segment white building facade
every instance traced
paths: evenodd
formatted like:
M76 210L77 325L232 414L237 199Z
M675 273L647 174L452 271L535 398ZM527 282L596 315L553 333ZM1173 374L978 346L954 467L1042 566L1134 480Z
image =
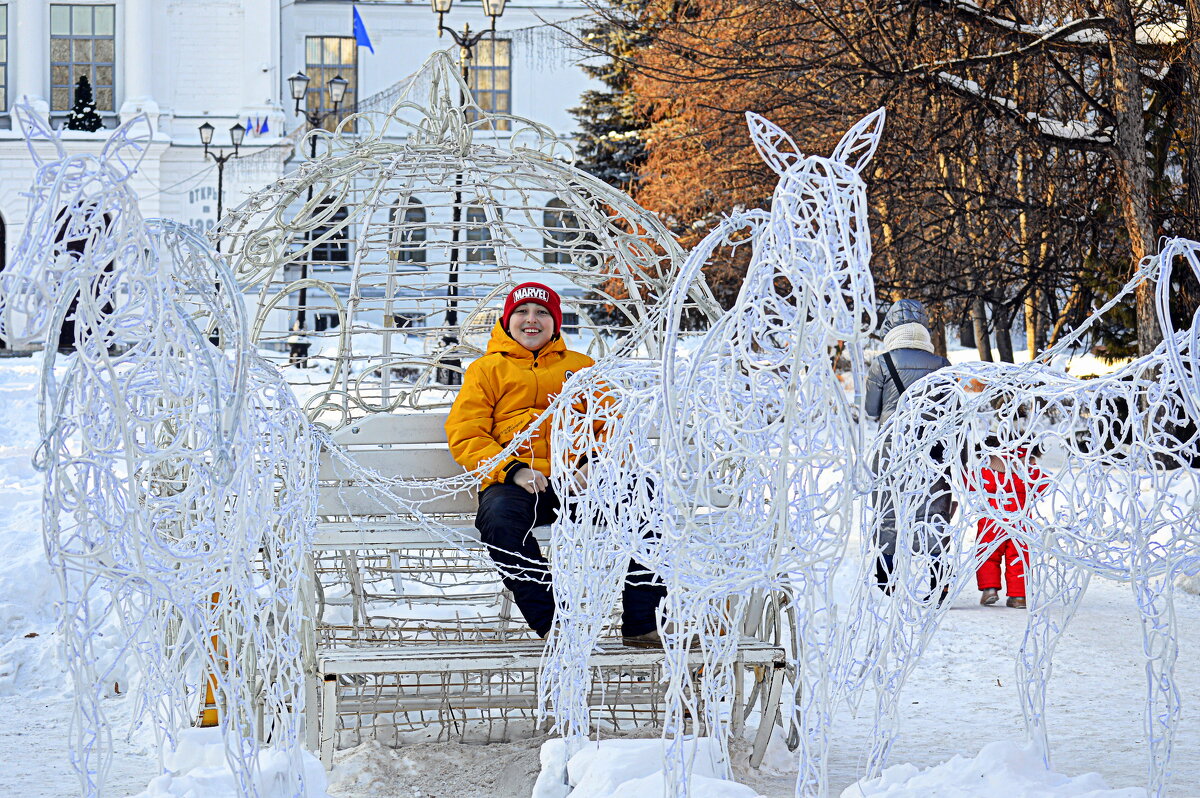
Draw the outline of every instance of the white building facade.
M434 50L454 46L449 36L438 37L438 18L429 3L410 0L109 0L0 0L0 253L7 264L25 221L27 189L34 174L15 110L21 103L59 128L71 109L79 76L88 76L105 129L94 132L65 131L68 150L97 153L113 127L143 112L150 120L155 136L134 183L145 216L166 216L207 230L218 218L218 169L201 144L199 126L213 125L212 150L231 154L230 127L246 126L243 145L223 169L221 203L227 210L297 165L294 142L308 127L303 114L296 115L287 77L302 71L311 79L303 106L312 115L331 111L328 81L337 76L348 82L340 111L362 104L379 109ZM553 25L577 30L586 10L578 0L512 0L498 21L494 45L488 38L477 46L471 83L483 108L531 118L568 135L577 126L569 112L589 84L570 46L570 36ZM490 22L478 0L458 0L445 18L446 26L482 31ZM374 52L361 44L352 20L356 8Z

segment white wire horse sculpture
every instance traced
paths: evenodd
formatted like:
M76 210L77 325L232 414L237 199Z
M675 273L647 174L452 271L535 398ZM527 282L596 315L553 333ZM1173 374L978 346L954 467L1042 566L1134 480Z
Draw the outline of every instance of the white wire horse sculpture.
M687 717L723 741L729 724L720 699L735 691L733 662L741 629L756 624L763 592L785 594L797 615L791 649L797 654L801 763L796 794L823 796L830 715L839 690L830 680L839 642L831 582L852 523L862 440L850 398L835 373L831 346L842 341L860 403L865 372L863 349L875 315L865 188L861 173L877 146L885 116L882 108L852 126L830 157L804 156L788 134L757 114L747 114L751 137L766 163L781 176L769 211L749 211L723 220L690 255L667 306L663 362L603 364L577 375L563 390L576 400L556 427L556 474L572 473L572 464L587 456L587 490L577 497L574 516L554 525L554 586L559 612L543 672L543 707L554 705L558 727L568 739L580 740L588 734L587 683L582 669L621 587L630 557L656 573L668 588L664 604L667 690L666 731L672 738L672 794L687 794L682 735ZM742 290L732 306L685 356L681 293L719 246L733 244L747 228L752 255ZM699 692L692 684L696 663L688 649L695 639L704 653Z
M192 722L204 685L214 688L228 758L243 795L259 795L257 754L264 739L291 758L289 795L304 793L299 732L303 708L300 585L315 505L315 444L297 402L275 371L250 349L240 296L226 264L190 229L165 220L143 220L129 180L149 146L150 127L141 116L115 130L99 156L71 155L28 108L19 112L37 169L29 219L12 263L0 276L0 330L11 343L47 341L40 396L42 441L35 464L46 473L42 521L48 558L62 585L60 636L74 680L76 710L72 725L72 761L85 795L100 795L111 759L111 732L102 699L119 659L130 656L141 669L140 710L155 719L159 743ZM60 360L53 343L70 315L74 322L74 356ZM209 341L217 335L228 344L223 351Z
M1177 654L1172 591L1178 574L1200 572L1200 532L1195 501L1200 492L1200 446L1196 356L1200 331L1200 313L1188 331L1174 332L1168 315L1172 261L1182 259L1200 276L1200 243L1174 238L1145 263L1125 289L1070 338L1027 365L974 363L942 369L910 387L879 437L891 436L892 452L881 476L897 505L899 529L908 531L908 546L898 545L893 597L863 627L876 626L874 671L878 689L877 739L868 774L882 769L893 738L899 691L946 609L930 598L931 542L942 535L919 516L922 501L941 485L952 485L962 511L949 551L954 567L935 569L952 596L961 591L988 550L965 543L967 525L986 518L1028 546L1029 620L1017 665L1017 681L1029 736L1050 766L1050 751L1044 712L1054 648L1078 606L1092 574L1130 583L1141 619L1147 670L1146 732L1149 755L1148 788L1151 795L1162 796L1169 781L1171 753L1181 702L1172 677ZM1108 309L1146 279L1158 278L1158 312L1165 339L1153 352L1105 376L1082 381L1044 364L1070 347ZM1007 464L1008 481L1043 487L1029 492L1023 508L1018 501L996 510L980 489L979 473L994 455ZM1044 448L1048 465L1036 473L1033 453ZM929 456L940 449L948 454L941 459Z

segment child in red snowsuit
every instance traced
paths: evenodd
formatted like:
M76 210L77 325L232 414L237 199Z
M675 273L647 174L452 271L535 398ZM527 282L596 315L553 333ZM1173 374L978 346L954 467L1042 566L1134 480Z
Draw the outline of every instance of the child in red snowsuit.
M986 440L987 447L992 450L988 465L982 468L977 481L969 481L969 489L984 491L990 505L997 513L995 518L985 517L978 521L977 545L980 555L991 547L991 552L977 567L977 585L981 592L980 604L988 606L997 603L1003 569L1008 596L1006 606L1016 608L1026 608L1025 569L1029 559L1028 548L1011 533L1020 524L1028 499L1044 491L1047 483L1037 466L1035 452L1019 448L1011 454L996 454L1001 442L994 436Z

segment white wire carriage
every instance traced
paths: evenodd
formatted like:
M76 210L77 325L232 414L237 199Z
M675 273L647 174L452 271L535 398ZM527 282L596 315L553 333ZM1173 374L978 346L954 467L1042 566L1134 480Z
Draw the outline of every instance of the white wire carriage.
M229 213L214 234L233 271L192 235L140 218L126 179L143 146L123 128L100 159L60 157L39 169L36 217L6 278L4 325L52 335L79 290L78 356L61 384L49 364L43 383L48 552L72 594L64 632L80 685L81 721L76 727L85 789L98 786L108 761L93 648L103 621L86 610L95 598L120 619L160 693L177 699L164 723L178 721L206 663L236 721L226 727L230 758L245 788L267 735L297 756L298 725L303 568L319 611L309 640L326 649L533 641L513 618L483 547L468 534L476 474L423 466L445 439L421 438L405 473L389 473L313 427L348 435L369 418L429 419L452 402L464 367L482 352L508 288L529 278L548 282L565 296L564 332L601 362L552 403L564 430L597 428L595 406L573 417L572 389L596 396L590 377L633 386L607 438L568 444L607 450L594 461L587 501L609 523L559 523L559 581L583 574L573 622L558 625L550 654L563 666L539 686L536 664L328 679L343 712L325 732L345 743L436 728L444 736L497 738L531 722L547 694L566 733L667 718L669 732L728 729L720 696L739 690L730 673L732 629L764 608L750 593L782 585L792 591L792 663L807 687L798 698L804 748L800 790L823 794L830 707L875 682L878 741L868 769L883 767L894 732L897 693L941 618L937 592L953 570L930 568L946 550L971 567L983 554L959 538L948 547L926 545L985 517L1027 542L1034 565L1022 698L1032 737L1049 757L1042 711L1052 651L1093 572L1132 582L1147 648L1149 785L1163 794L1181 702L1171 679L1177 648L1171 605L1173 576L1200 570L1195 504L1176 500L1196 493L1196 324L1113 376L1086 384L1042 367L959 366L910 389L878 442L892 444L874 479L906 530L888 595L860 580L850 596L834 595L830 578L853 527L868 531L876 518L854 508L865 482L860 394L847 394L833 370L827 344L846 340L856 386L874 301L861 167L873 151L881 118L860 121L829 159L799 154L789 136L763 120L751 123L756 145L782 179L772 208L725 220L708 241L714 247L739 224L755 228L755 267L734 311L721 316L699 273L710 252L698 249L678 285L682 255L664 226L627 198L558 158L570 153L545 127L512 117L506 131L477 109L443 53L386 115L357 114L332 135L316 132L319 156ZM620 667L583 686L593 642L610 608L594 598L623 579L630 552L667 575L675 625L665 665ZM1066 465L1015 522L962 487L988 456L1008 457L1022 474L1024 451L1041 442L1056 446ZM1163 326L1172 259L1200 272L1200 244L1175 239L1137 277L1159 276ZM923 505L948 482L966 510L956 529L933 528ZM313 502L334 536L306 561ZM692 358L676 358L681 327L709 328ZM273 719L256 731L248 713L265 694ZM253 297L249 330L236 313L235 286ZM303 403L302 409L253 349L273 360ZM369 545L383 529L422 545ZM704 668L691 669L685 639L699 637ZM384 456L416 440L375 440ZM641 523L662 518L662 535L643 535ZM628 462L644 463L655 473L628 478ZM187 660L189 684L170 666ZM632 696L648 711L618 709ZM879 553L866 539L862 563ZM313 474L317 438L326 446ZM682 759L672 789L683 790ZM714 495L733 501L713 512ZM224 650L207 645L219 630ZM145 616L154 601L170 609Z
M572 151L552 131L526 119L485 115L475 106L450 56L437 53L386 113L355 114L332 134L315 130L317 157L227 214L213 234L252 303L252 337L302 397L310 420L335 432L373 415L442 413L453 402L462 373L485 349L507 292L520 281L537 280L557 290L563 298L563 333L570 347L597 357L658 355L663 335L658 305L671 289L684 254L661 222L620 192L571 165ZM477 475L464 475L450 464L450 471L423 467L424 482L402 479L409 502L387 500L375 516L324 516L325 522L363 527L422 525L438 529L442 546L347 550L318 548L313 561L319 613L317 640L320 647L363 647L441 642L463 645L532 639L503 593L494 567L469 531ZM528 730L537 711L537 667L491 672L414 673L342 679L337 698L339 743L353 744L367 737L389 740L432 727L440 737L505 739L513 722ZM608 670L594 680L592 698L611 729L661 721L661 668L653 666ZM364 473L347 465L353 480L324 480L327 490L375 487L377 495L396 495L396 473ZM684 314L700 327L719 311L702 278L684 290Z

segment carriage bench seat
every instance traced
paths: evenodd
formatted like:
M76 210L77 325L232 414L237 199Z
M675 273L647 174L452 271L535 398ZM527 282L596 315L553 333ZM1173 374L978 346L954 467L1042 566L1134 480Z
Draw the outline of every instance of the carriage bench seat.
M337 686L339 678L361 675L439 673L446 671L469 671L529 670L539 668L544 649L543 641L514 641L486 644L468 644L458 647L443 644L331 649L318 656L317 671L322 687L322 729L335 730L338 708ZM761 682L763 714L752 748L750 764L756 768L763 759L773 726L774 711L779 703L787 661L782 648L744 636L739 644L735 665L736 669L752 668ZM594 650L590 663L595 667L648 666L660 662L664 656L661 650L628 647L604 641ZM322 734L320 757L328 767L333 761L334 734ZM529 708L535 707L536 695L528 694L523 696L503 696L505 703L511 705L514 700L523 700ZM733 717L740 718L743 700L740 695L734 697ZM697 650L691 655L699 665L701 655ZM465 702L475 697L463 696Z
M499 591L499 579L488 563L443 556L453 546L481 550L473 520L477 505L473 492L454 496L422 496L422 511L435 515L446 527L437 535L418 519L395 515L395 507L367 489L356 489L355 474L326 452L321 453L317 535L313 545L310 596L315 608L314 628L306 643L307 743L330 768L337 742L339 713L376 712L381 696L339 696L339 690L371 678L395 677L386 699L405 711L494 708L531 710L537 707L536 689L488 691L489 673L537 672L545 646L512 617L511 601ZM443 413L371 415L336 432L332 437L357 464L382 475L434 480L463 474L448 452ZM752 748L751 765L761 764L777 713L786 670L784 648L743 635L734 667L752 670L762 719ZM600 639L590 661L596 671L661 665L662 650L627 647L615 636ZM492 581L499 612L475 624L461 608L479 600L479 579ZM628 689L616 697L603 689L593 690L592 703L643 705L659 700L653 688ZM404 606L409 614L423 612L416 629L392 637L379 629L392 606ZM481 675L470 686L435 692L420 687L426 680L457 673ZM732 716L736 733L743 720L742 678L737 678ZM550 528L542 526L534 531L545 546ZM324 582L341 584L341 593L332 596ZM415 591L403 578L413 578L421 588ZM446 528L460 537L448 543ZM474 582L463 590L459 578ZM444 590L429 587L443 580Z

